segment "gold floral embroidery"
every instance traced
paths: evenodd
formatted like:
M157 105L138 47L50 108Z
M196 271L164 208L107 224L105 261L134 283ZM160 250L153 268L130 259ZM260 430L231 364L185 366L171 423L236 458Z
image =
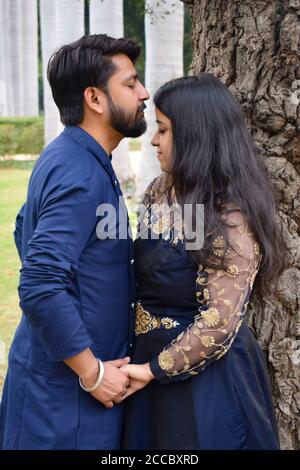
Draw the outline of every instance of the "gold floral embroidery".
M223 236L219 236L215 238L213 242L213 246L217 248L224 248L226 243L225 244L225 240Z
M230 265L230 267L229 265L226 271L226 273L229 277L234 278L239 274L239 271L238 266L234 265Z
M220 315L218 310L216 308L212 307L211 306L208 310L202 313L202 316L206 325L206 326L211 327L215 326L219 323L220 319Z
M162 370L170 370L174 365L174 360L173 356L170 352L169 350L165 350L161 352L158 357L158 361L159 365Z
M203 295L205 300L208 301L210 298L209 290L206 288L203 290Z
M180 206L177 204L175 196L173 194L173 202L171 206L166 196L167 190L170 186L171 182L167 175L161 175L152 182L146 191L143 201L143 204L148 206L148 210L150 213L149 220L144 219L144 222L149 229L156 235L161 235L165 240L177 245L179 241L184 241L184 227L182 217L182 212Z
M252 290L253 286L257 273L257 271L255 271L250 275L249 280L250 287Z
M151 225L152 230L155 234L160 235L158 234L163 234L170 231L171 225L170 221L164 214L160 214L158 220L156 220L156 222Z
M207 282L206 278L201 276L201 273L200 273L197 279L197 283L200 285L206 285L207 283Z
M212 251L214 255L220 258L221 258L224 256L225 248L225 240L223 236L217 236L219 237L215 238L212 244Z
M208 348L214 345L215 344L215 340L214 337L210 336L202 336L200 339L202 344L206 347Z
M153 315L142 307L142 306L139 302L136 307L135 330L136 336L147 333L155 329L162 327L169 329L173 328L179 325L179 323L171 318L167 317L157 317Z

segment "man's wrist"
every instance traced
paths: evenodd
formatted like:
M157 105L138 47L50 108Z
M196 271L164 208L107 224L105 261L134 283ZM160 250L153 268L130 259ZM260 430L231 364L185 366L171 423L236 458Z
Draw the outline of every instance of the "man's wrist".
M91 363L84 374L80 377L82 382L84 386L88 388L93 387L96 382L99 375L99 364L96 358L95 357L92 363Z

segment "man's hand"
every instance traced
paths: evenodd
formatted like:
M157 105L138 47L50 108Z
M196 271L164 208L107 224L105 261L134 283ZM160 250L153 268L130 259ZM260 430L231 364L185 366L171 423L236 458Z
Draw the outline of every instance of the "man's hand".
M104 376L100 385L97 389L92 392L90 392L92 396L102 403L107 408L112 408L115 402L117 403L121 396L125 395L129 384L128 372L124 371L121 371L121 367L127 365L131 358L127 357L126 358L103 362L104 366ZM93 371L90 377L82 381L86 387L91 387L97 381L98 372Z
M113 408L113 401L122 394L125 394L129 382L128 373L125 371L121 371L120 367L127 365L130 361L130 357L126 357L120 359L104 362L104 376L100 385L91 395L108 408ZM64 362L80 377L82 382L85 387L90 388L95 384L99 375L99 364L91 350L88 348L77 355L67 359Z
M154 377L151 371L149 363L141 364L142 365L134 364L123 365L120 369L123 373L126 373L130 380L129 385L125 394L118 398L113 401L116 403L120 403L129 396L148 385L149 382L154 379Z

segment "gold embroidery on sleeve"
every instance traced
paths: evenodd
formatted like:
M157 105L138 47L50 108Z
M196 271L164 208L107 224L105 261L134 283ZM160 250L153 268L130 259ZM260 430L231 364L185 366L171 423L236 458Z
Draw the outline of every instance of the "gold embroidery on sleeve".
M202 313L202 317L204 320L205 325L209 327L212 327L217 326L220 320L220 315L218 309L214 308L215 307L210 307L208 310Z
M213 251L215 256L223 257L225 252L225 270L199 267L198 275L196 280L197 292L196 296L199 304L199 312L196 316L193 323L164 349L159 356L159 365L171 377L184 373L196 375L201 371L213 360L217 360L224 356L231 346L239 330L246 313L249 296L258 271L261 258L259 246L249 229L242 215L239 220L236 215L229 226L229 239L230 249L226 249L226 242L222 236L217 237L213 242Z
M174 359L171 353L167 350L163 351L159 354L159 356L158 361L159 365L162 370L167 370L171 369L174 365Z

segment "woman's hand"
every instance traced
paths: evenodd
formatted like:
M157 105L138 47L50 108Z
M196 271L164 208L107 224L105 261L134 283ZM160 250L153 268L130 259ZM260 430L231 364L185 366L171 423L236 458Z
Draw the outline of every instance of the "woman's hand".
M130 364L122 366L119 370L125 374L129 377L130 381L129 385L125 394L120 398L114 400L115 403L120 403L129 396L148 385L149 382L154 379L154 377L151 371L149 363L138 365L140 364Z

